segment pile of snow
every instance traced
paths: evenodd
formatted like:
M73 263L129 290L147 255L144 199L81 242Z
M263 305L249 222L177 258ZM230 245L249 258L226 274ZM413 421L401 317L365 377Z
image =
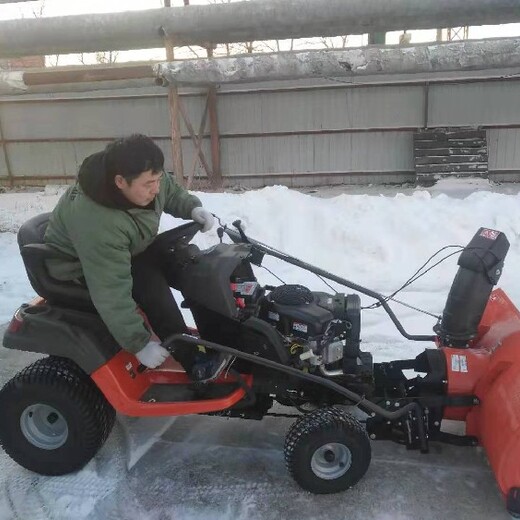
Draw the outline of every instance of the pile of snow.
M402 285L429 256L445 245L466 245L480 226L504 231L512 244L500 284L516 302L520 303L520 281L514 272L520 261L520 195L478 191L464 198L454 198L441 193L434 196L426 189L384 196L346 195L324 198L308 195L279 186L239 194L225 193L197 193L204 205L227 223L240 219L251 237L338 275L387 295ZM0 323L7 321L15 308L34 294L27 281L17 249L14 231L30 216L53 208L59 196L59 191L46 193L0 194L0 228L10 232L0 233ZM415 354L424 347L404 340L381 309L364 312L362 337L366 345L380 360ZM402 300L437 314L441 313L456 270L456 254L399 295ZM331 290L314 275L272 258L266 258L263 264L286 282L303 284L314 290ZM435 318L394 304L395 310L409 332L430 334ZM210 247L219 241L215 230L196 236L195 243L202 248ZM260 283L279 284L278 280L266 270L255 267ZM165 214L161 226L163 231L181 222ZM332 282L332 286L341 292L350 292ZM365 305L372 303L369 298L361 297Z

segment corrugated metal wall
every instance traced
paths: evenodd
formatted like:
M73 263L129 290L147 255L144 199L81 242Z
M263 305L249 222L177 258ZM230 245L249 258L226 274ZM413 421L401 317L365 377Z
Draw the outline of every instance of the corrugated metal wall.
M283 85L249 91L224 89L218 94L218 110L222 173L234 182L257 186L279 182L296 185L328 184L340 182L400 182L414 179L413 133L426 125L430 127L485 127L488 133L490 173L505 178L520 177L520 81L505 79L493 81L429 84L427 93L425 84L361 86L344 85L322 86ZM128 94L116 93L39 96L0 98L0 121L12 176L20 180L25 176L58 177L74 175L85 156L101 148L111 139L139 131L154 137L164 150L167 164L171 164L169 111L164 90L145 95L133 91ZM194 127L198 128L205 102L205 95L189 93L181 96ZM193 146L187 129L182 125L185 175L193 168ZM0 148L0 178L9 175L4 155ZM209 161L209 139L205 139L204 147Z

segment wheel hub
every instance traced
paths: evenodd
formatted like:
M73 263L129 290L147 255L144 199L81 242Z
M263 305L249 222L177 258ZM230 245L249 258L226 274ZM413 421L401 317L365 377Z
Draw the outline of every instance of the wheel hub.
M348 471L352 463L352 455L350 450L346 445L338 443L329 443L322 446L315 451L311 460L311 468L315 475L322 479L329 480L340 478Z
M20 427L23 434L27 441L34 446L41 449L50 450L57 449L64 445L68 438L68 425L61 413L51 406L41 403L28 406L22 413L20 417Z

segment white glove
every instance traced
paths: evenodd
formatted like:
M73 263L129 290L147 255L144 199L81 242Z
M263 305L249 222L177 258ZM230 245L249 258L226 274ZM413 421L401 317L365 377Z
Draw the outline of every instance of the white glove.
M214 223L214 219L213 215L202 207L197 207L192 210L191 215L192 220L202 225L203 225L202 232L203 233L207 232L213 227Z
M161 365L166 359L169 355L169 352L156 341L149 341L145 347L135 354L140 363L144 365L149 368L155 368Z

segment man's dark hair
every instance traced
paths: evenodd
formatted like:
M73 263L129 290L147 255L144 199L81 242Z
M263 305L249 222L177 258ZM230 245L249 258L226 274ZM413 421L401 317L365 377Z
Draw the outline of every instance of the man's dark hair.
M160 148L147 136L140 134L134 134L129 136L115 141L106 146L105 153L105 165L106 171L109 177L113 178L117 175L122 175L129 184L142 173L149 170L158 173L163 170L164 162L164 155Z

